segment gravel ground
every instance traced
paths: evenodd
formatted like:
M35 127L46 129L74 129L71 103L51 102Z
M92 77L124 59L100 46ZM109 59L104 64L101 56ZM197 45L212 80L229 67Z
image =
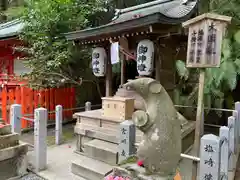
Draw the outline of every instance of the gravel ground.
M8 180L45 180L47 179L41 178L42 177L35 175L37 174L32 173L28 173L28 174L22 177L16 178L12 178Z

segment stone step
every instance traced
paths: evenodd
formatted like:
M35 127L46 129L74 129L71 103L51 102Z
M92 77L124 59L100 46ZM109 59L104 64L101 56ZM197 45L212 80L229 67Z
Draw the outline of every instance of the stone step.
M0 135L4 135L11 134L11 125L8 125L0 124Z
M119 143L119 138L120 132L110 128L97 127L95 126L87 125L79 123L78 122L74 129L74 131L77 135L78 134L92 138L97 139L103 140L109 142L117 144ZM137 131L136 138L136 142L140 142L142 138L142 134L144 134L138 130Z
M110 173L111 173L113 167L105 163L79 154L80 155L76 155L76 157L74 161L72 162L71 169L72 173L79 176L84 178L88 180L101 180Z
M100 161L104 162L108 164L115 165L118 163L118 148L117 144L115 144L100 140L96 139L91 141L90 141L84 144L85 150L84 148L84 152L87 156Z
M20 143L20 144L15 146L3 149L0 150L0 161L6 160L11 158L15 158L13 157L18 156L22 154L26 154L28 150L28 146L27 143Z
M6 148L7 148L18 145L19 143L19 134L13 133L15 134L11 134L0 136L0 150Z

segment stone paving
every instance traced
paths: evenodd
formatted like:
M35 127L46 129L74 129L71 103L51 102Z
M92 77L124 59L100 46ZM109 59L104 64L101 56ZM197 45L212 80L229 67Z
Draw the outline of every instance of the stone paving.
M18 179L15 180L47 180L33 173L30 173Z
M69 134L66 142L62 145L58 146L53 145L48 147L48 166L46 170L39 173L39 175L40 175L48 180L86 180L72 174L70 168L72 159L76 158L76 154L72 153L75 149L75 143L76 141L73 134L73 128L74 124L72 124L64 127L64 132ZM183 159L180 164L180 171L182 178L182 180L191 180L192 161L187 159ZM15 180L46 180L34 174L30 173L30 174L26 176ZM27 143L33 144L33 134L29 133L24 135L22 140L29 142ZM54 134L54 130L50 129L48 133L48 137L49 145L50 145L54 144L54 140L51 139ZM236 174L235 180L240 180L240 168L238 168ZM33 160L33 152L31 147L29 153L28 157ZM192 151L187 154L192 155ZM240 167L240 163L238 163L238 167Z

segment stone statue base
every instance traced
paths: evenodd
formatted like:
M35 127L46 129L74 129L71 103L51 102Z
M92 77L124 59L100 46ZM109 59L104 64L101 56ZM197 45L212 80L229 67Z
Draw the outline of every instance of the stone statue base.
M115 167L113 168L113 172L109 175L115 177L117 177L116 176L125 178L129 178L131 180L173 180L175 176L175 172L174 172L170 175L166 177L163 177L159 174L151 174L147 172L145 168L137 165L137 160L135 163L134 160L136 160L136 157L131 157L128 159L120 165L118 166L120 167Z

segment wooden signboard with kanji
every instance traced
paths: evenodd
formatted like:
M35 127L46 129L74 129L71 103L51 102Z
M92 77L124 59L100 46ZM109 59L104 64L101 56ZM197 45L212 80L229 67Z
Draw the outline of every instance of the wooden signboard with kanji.
M184 23L183 22L183 27L189 28L188 39L187 62L187 67L192 68L201 68L218 67L220 66L221 52L222 39L226 29L227 25L231 20L231 17L214 14L206 13L190 20Z

